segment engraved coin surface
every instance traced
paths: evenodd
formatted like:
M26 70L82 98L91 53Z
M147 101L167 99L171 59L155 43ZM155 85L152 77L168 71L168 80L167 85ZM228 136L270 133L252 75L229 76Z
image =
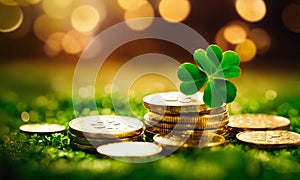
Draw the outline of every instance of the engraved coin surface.
M119 143L114 143L103 145L98 147L97 150L100 154L103 154L107 156L116 157L122 157L120 158L127 157L143 157L152 156L158 154L162 151L162 147L153 143L147 142L121 142Z
M143 130L144 125L143 124L140 120L130 117L125 116L105 115L100 115L98 116L89 116L77 118L69 122L69 131L73 134L77 136L84 137L96 138L101 137L116 137L120 138L125 137L139 135Z
M162 114L176 114L192 112L200 112L204 114L210 114L216 112L222 112L226 111L227 107L225 103L221 108L210 108L206 106L203 100L203 93L197 92L196 94L188 96L180 92L165 92L163 93L158 93L146 96L143 98L144 106L152 112L156 112Z
M45 123L43 124L26 124L19 127L20 131L30 133L56 133L61 132L65 130L65 126L58 124L49 124Z
M241 132L236 135L237 139L250 145L255 145L253 146L260 147L281 148L285 148L289 147L298 146L300 145L300 134L293 132L281 130L273 130L271 131L249 131Z
M268 130L283 129L289 126L290 122L290 120L286 118L279 116L263 114L242 114L240 115L234 115L230 116L228 126L229 129L240 131L243 130Z

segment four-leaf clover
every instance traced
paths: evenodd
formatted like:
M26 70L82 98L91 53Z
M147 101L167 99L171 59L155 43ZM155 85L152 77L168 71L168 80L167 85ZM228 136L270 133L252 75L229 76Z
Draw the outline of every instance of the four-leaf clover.
M180 91L187 95L191 95L196 93L203 87L205 87L203 99L205 104L211 107L216 108L221 106L225 103L231 103L235 98L237 89L235 85L227 79L237 77L241 74L241 70L239 66L240 62L240 59L237 53L229 50L223 53L221 49L216 45L211 45L205 50L199 49L194 52L194 60L198 66L190 63L185 63L180 66L177 73L178 77L182 82L180 85Z

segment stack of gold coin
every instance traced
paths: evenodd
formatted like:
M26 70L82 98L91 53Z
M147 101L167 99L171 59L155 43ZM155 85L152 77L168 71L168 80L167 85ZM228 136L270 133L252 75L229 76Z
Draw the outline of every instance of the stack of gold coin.
M69 122L69 130L68 134L70 139L70 143L73 149L83 150L92 152L96 152L96 148L101 145L118 142L129 141L142 141L141 135L144 129L144 124L139 120L131 117L111 115L100 115L98 116L89 116L77 118Z
M163 136L172 135L172 139L174 136L185 137L189 136L186 142L199 142L199 140L204 133L217 134L225 137L228 133L227 129L227 125L229 121L229 116L226 104L218 108L211 108L205 105L203 101L203 93L199 92L191 96L187 96L179 92L164 92L166 93L161 93L149 95L143 98L144 106L148 109L148 113L144 117L146 129L145 134L152 137L157 134ZM185 146L194 147L194 144L187 144Z

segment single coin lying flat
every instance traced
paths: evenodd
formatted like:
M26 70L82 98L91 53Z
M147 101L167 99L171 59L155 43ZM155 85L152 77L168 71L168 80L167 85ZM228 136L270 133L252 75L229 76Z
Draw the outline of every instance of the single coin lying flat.
M233 115L229 117L229 121L228 126L229 130L235 131L252 130L276 130L283 129L289 126L290 122L290 120L284 117L272 115L262 114L243 114L239 115Z
M50 124L44 123L42 124L25 124L19 127L20 131L30 133L57 133L61 132L65 130L65 126L58 124Z
M269 131L249 131L241 132L236 135L237 139L243 142L258 148L288 148L298 146L300 145L300 134L293 132L281 130L271 130Z

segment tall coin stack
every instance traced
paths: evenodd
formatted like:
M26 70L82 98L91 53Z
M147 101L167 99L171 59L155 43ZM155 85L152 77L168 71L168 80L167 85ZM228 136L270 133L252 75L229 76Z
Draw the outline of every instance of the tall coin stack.
M83 150L92 152L96 152L97 147L105 144L126 141L142 141L141 135L144 129L144 124L139 120L131 117L111 115L100 115L98 116L89 116L77 118L69 122L69 132L68 134L70 139L70 143L73 149Z
M228 135L227 126L229 119L229 115L227 109L227 105L225 104L219 108L210 108L206 106L203 100L203 93L199 92L191 96L187 96L179 92L166 92L162 93L159 93L146 96L143 98L144 106L148 109L148 113L144 116L144 120L146 128L145 133L148 136L153 137L155 142L155 136L168 136L185 137L185 141L182 145L189 147L198 146L201 136L205 134L213 134L217 136L224 136L220 137L225 141L223 137Z

